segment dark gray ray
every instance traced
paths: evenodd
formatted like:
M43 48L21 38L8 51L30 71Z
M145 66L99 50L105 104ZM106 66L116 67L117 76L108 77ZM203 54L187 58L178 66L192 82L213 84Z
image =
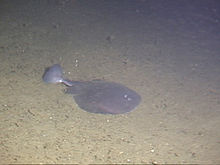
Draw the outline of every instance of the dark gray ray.
M135 108L140 102L141 101L141 97L134 91L120 84L112 82L100 81L95 80L97 81L83 82L78 86L76 86L68 87L66 93L73 94L73 96L76 102L79 106L81 108L89 112L95 113L114 114L120 114L124 113L129 112Z
M75 100L79 107L86 111L93 113L114 114L120 114L129 112L139 105L141 98L139 94L132 90L121 84L116 83L112 82L107 82L102 80L84 81L85 82L77 81L70 81L62 78L62 69L59 64L56 64L46 69L43 76L43 80L48 83L63 83L68 86L66 93L72 94Z

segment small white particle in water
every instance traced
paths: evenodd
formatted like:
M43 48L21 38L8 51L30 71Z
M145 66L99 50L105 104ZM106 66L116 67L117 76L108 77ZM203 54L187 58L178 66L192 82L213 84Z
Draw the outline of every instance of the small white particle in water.
M75 67L78 67L78 62L79 62L77 58L75 61Z
M157 163L158 165L157 161L153 161L152 163L156 165Z
M155 150L153 149L150 150L153 154Z
M49 119L53 119L52 115L51 117L50 115Z
M129 96L125 94L124 97L125 98L127 98Z
M166 146L170 145L168 144L170 143L165 143Z

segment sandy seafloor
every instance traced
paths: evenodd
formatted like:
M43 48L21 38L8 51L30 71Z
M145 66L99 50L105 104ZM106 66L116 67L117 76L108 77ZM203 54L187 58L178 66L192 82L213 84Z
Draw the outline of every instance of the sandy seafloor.
M143 163L196 163L200 164L215 163L220 163L220 21L220 2L211 0L185 1L147 1L101 1L76 1L72 0L54 1L43 0L39 1L11 1L1 0L0 5L0 163ZM45 68L56 63L61 64L65 72L65 77L74 80L84 80L101 79L121 83L138 92L142 98L141 104L130 113L118 115L106 115L89 113L79 108L72 97L64 93L65 85L45 84L41 78Z

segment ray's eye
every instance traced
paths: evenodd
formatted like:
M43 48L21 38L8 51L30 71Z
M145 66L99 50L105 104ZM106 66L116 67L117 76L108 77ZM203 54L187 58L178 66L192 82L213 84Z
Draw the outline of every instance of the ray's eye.
M129 101L133 100L129 97L128 96L126 93L123 97Z

